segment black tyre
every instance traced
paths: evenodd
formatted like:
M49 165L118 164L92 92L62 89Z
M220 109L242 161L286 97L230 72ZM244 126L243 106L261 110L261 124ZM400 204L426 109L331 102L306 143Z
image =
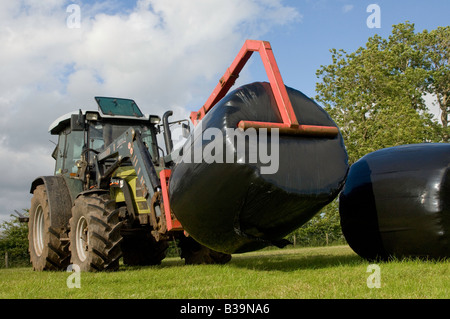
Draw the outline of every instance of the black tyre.
M115 207L115 201L110 199L109 194L90 194L80 196L75 200L70 221L70 231L69 235L70 241L71 259L71 263L79 266L81 271L116 271L119 267L119 260L122 255L120 245L122 238L120 231L122 224L119 219L118 212Z
M123 263L132 266L138 266L159 265L166 256L166 251L168 247L168 242L163 240L157 241L155 239L151 234L151 229L138 229L123 236L123 240L121 245L123 254Z
M185 260L185 264L225 264L231 260L232 256L229 254L218 252L208 248L208 247L202 245L196 241L191 237L182 237L180 240L181 258Z
M28 225L29 232L28 235L30 259L34 270L40 271L51 270L65 270L69 264L70 258L69 245L68 241L61 241L61 230L55 229L51 226L51 218L46 190L44 185L40 185L35 188L31 201L30 214Z

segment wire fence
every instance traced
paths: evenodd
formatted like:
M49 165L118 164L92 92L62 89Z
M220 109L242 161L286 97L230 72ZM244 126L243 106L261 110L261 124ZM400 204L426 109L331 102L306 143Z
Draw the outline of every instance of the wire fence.
M30 260L28 254L24 255L25 254L18 254L14 252L9 251L5 251L0 253L0 269L11 268L24 267L31 266Z
M319 236L304 236L294 233L286 238L290 240L294 247L307 247L324 246L340 244L347 244L343 236L332 236L335 234L323 234ZM28 252L24 253L22 248L22 250L11 249L13 250L0 251L0 269L24 267L31 267L30 258ZM166 257L178 257L180 253L178 245L175 241L173 242L169 242L169 246L166 252Z

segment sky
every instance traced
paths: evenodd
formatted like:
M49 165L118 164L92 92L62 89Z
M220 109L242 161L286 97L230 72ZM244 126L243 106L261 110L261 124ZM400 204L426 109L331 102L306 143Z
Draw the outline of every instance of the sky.
M335 48L352 52L365 44L368 38L377 34L386 38L390 33L393 25L407 21L414 23L418 32L449 25L450 0L444 0L367 0L132 0L78 1L58 0L1 0L0 6L0 170L2 181L0 185L0 221L9 220L15 209L21 211L30 207L30 186L35 177L54 174L54 161L51 156L57 137L49 135L48 128L55 119L66 113L80 109L97 109L93 96L114 96L134 99L144 113L161 115L168 109L174 110L173 118L187 118L191 111L197 111L205 102L246 39L265 40L270 42L285 84L302 92L311 97L315 97L316 72L320 67L331 63L330 49ZM234 87L257 81L268 81L260 59L255 53L242 72Z

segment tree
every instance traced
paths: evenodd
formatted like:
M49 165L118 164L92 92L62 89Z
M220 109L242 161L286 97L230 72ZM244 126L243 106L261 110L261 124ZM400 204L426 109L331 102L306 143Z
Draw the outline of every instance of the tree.
M424 96L427 93L443 92L449 77L442 76L442 65L437 62L440 50L448 51L445 47L435 44L436 40L425 31L419 34L414 33L414 24L405 23L393 26L392 34L386 40L377 35L368 39L365 47L361 47L353 53L348 54L343 50L331 49L332 65L322 66L317 72L317 77L323 81L316 84L317 100L323 103L327 111L340 127L348 151L350 164L354 162L364 155L377 149L404 144L447 141L449 137L442 133L442 125L438 125L425 105ZM436 55L429 52L430 48L435 48ZM448 65L443 69L448 71Z
M366 154L382 148L404 144L427 142L449 142L448 114L450 106L450 73L449 69L450 59L450 27L440 27L435 30L416 33L414 24L407 23L394 25L390 36L386 39L376 35L368 39L366 45L351 53L335 49L330 49L332 63L317 70L317 77L322 80L316 84L317 100L322 103L327 111L338 125L344 138L351 164ZM340 227L337 199L294 233L298 242L305 245L322 242L327 233L330 241L342 240L342 234ZM430 94L435 97L441 110L441 124L435 121L425 103L424 98L425 94Z
M28 227L26 223L20 223L18 217L14 215L11 215L12 219L10 221L6 221L0 224L0 230L2 230L0 237L0 254L2 255L6 252L8 252L9 259L14 261L15 265L16 264L24 265L29 263L28 243Z
M290 241L303 246L315 246L326 245L334 243L341 243L345 242L344 237L341 230L339 213L338 212L338 201L335 200L322 209L316 216L311 219L301 227L287 237Z
M445 27L439 27L435 30L429 31L425 30L420 34L418 35L419 41L419 46L424 55L424 62L428 71L428 76L425 87L425 91L435 96L441 111L441 121L443 128L443 140L448 142L450 134L448 127L448 114L450 107L450 26Z

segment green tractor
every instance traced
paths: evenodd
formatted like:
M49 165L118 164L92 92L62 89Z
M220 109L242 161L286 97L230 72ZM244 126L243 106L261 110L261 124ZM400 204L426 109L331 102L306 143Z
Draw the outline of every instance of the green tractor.
M186 234L181 224L170 211L167 195L167 183L170 176L170 169L174 164L174 156L170 127L177 122L188 135L189 127L183 120L170 123L168 119L173 113L168 111L161 117L153 115L144 115L133 100L105 97L95 97L99 111L81 111L67 114L57 119L49 128L51 135L58 135L58 142L52 155L56 162L54 175L37 177L32 183L30 191L33 195L28 223L29 227L29 249L31 262L35 270L65 270L71 264L77 264L82 271L118 270L121 257L125 265L158 265L164 259L170 242L177 242L186 263L226 263L231 259L231 255L214 251L200 244ZM158 137L161 133L164 137L166 153L158 145Z

